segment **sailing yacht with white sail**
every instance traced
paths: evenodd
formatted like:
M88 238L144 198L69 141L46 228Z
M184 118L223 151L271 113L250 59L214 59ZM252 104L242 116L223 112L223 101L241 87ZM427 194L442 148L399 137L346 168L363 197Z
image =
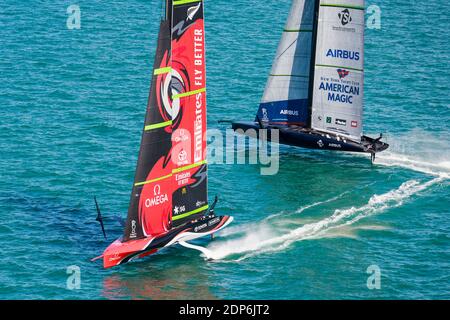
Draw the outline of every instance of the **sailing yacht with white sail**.
M232 128L241 132L250 129L279 129L279 143L308 148L371 153L374 159L375 153L388 149L388 144L381 142L381 137L374 139L363 135L364 57L364 38L365 18L364 0L293 0L290 12L255 120L250 122L232 121Z

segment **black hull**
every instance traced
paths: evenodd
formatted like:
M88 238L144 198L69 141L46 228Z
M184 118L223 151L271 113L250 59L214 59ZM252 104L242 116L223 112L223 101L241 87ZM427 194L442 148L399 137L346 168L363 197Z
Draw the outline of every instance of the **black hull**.
M262 129L279 129L279 143L287 145L311 149L327 150L353 152L367 153L374 154L385 150L390 146L378 139L363 136L360 142L354 141L331 134L321 132L308 128L281 126L273 126L269 125L264 127ZM249 136L259 138L259 129L261 129L261 124L254 122L232 122L232 128L234 131L238 130ZM268 130L268 135L267 140L272 141L270 133L270 130Z

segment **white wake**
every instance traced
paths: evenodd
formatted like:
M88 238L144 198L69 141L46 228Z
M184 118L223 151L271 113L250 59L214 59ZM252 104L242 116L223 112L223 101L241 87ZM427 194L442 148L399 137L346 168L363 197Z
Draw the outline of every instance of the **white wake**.
M400 206L406 201L415 195L433 186L450 178L450 150L444 137L435 137L424 132L414 131L404 136L396 137L395 141L389 141L391 147L386 151L378 154L375 164L390 167L399 167L433 176L429 181L420 181L415 179L407 181L395 189L380 195L373 195L364 206L333 210L332 215L318 221L307 221L300 219L294 215L338 199L349 192L344 193L330 199L304 206L293 212L281 212L270 216L258 223L238 226L224 231L223 235L235 236L234 239L213 243L206 250L204 256L209 259L227 261L239 261L263 253L284 250L293 243L304 240L329 237L352 237L350 226L366 217L375 215ZM280 226L281 221L284 227Z
M295 242L309 239L325 237L331 232L335 232L335 229L348 226L364 218L402 205L403 203L414 195L442 181L445 178L439 177L423 183L415 180L411 180L404 183L397 189L392 190L384 194L372 196L366 205L359 207L354 207L346 209L337 209L331 216L315 222L305 224L299 227L289 231L281 233L276 226L272 225L268 221L263 221L247 230L244 235L238 238L226 241L211 244L205 254L206 258L216 260L222 260L231 256L239 256L233 261L239 261L258 254L269 252L284 250Z
M448 138L445 134L433 136L426 132L415 130L406 135L396 137L395 141L389 141L390 145L388 150L377 154L376 164L395 167L400 167L416 171L435 176L438 176L449 179L450 175L450 150L448 142Z

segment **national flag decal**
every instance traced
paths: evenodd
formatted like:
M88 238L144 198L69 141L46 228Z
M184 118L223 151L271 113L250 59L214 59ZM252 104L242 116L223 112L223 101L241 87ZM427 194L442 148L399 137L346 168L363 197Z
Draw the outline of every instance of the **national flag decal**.
M339 75L340 79L342 79L349 75L350 72L348 70L342 69L337 69L337 71Z

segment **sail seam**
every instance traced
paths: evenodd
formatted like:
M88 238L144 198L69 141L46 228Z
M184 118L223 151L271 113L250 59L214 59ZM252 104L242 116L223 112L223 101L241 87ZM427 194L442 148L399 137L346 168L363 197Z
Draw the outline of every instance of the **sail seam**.
M155 69L154 71L154 75L158 75L165 74L171 72L172 68L170 67L165 67L163 68Z
M142 182L136 183L135 182L135 186L140 186L148 184L159 181L172 177L172 174L168 174L168 175L163 176L150 180Z
M172 170L172 173L177 173L191 169L202 165L208 163L206 162L208 161L204 160L193 164L178 168Z
M172 97L173 101L175 99L179 99L185 97L186 97L200 93L205 92L206 90L206 88L202 88L200 89L183 93L178 94L173 96Z
M321 7L332 7L345 8L359 10L365 10L365 8L360 6L347 5L333 4L320 4Z
M147 131L148 131L165 127L172 125L172 120L169 120L169 121L158 123L150 125L145 126L144 130Z
M362 72L365 70L360 69L347 67L341 66L328 65L316 64L316 67L323 67L336 68L340 68L356 71Z
M175 0L173 3L174 6L186 4L196 2L202 2L202 0Z
M186 213L180 215L174 216L172 218L173 221L175 221L189 216L200 212L203 211L207 210L209 207L210 206L206 205L202 207L201 207Z

